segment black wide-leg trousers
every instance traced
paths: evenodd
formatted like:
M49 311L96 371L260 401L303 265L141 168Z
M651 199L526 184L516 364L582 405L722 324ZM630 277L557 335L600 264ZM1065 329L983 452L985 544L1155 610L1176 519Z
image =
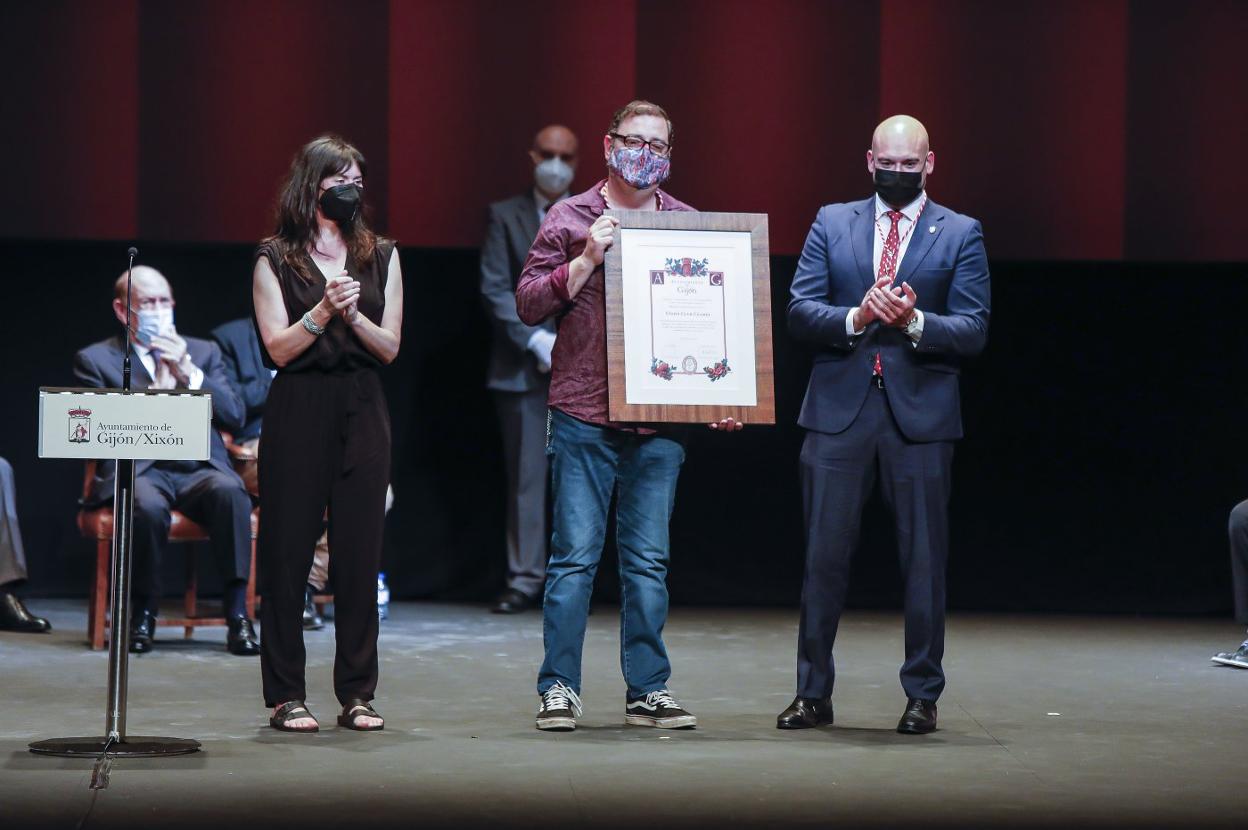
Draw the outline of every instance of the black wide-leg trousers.
M279 373L273 382L265 407L259 454L260 520L258 540L259 580L263 598L261 621L261 664L266 707L305 698L305 653L302 622L306 583L323 520L328 510L329 584L334 595L336 647L334 686L338 701L373 699L378 673L376 583L381 556L386 490L390 474L390 423L383 390L376 372L363 370L347 374Z
M872 386L860 413L848 429L838 434L807 432L800 461L806 532L806 558L799 630L797 693L801 697L824 698L832 693L835 676L832 650L848 587L851 558L857 546L863 509L877 481L894 520L904 587L905 657L899 676L907 697L936 701L945 684L942 666L945 620L945 578L948 549L948 515L953 442L918 443L907 440L894 421L885 390Z

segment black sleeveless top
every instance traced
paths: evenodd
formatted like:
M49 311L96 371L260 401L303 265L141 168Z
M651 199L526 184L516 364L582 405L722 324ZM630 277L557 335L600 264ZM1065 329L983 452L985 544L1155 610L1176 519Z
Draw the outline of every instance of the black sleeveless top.
M326 330L304 351L284 367L278 367L270 358L260 338L260 345L265 365L282 373L314 372L329 373L343 373L381 367L381 361L364 347L340 315L335 315L326 326ZM259 245L252 263L263 257L267 259L278 280L289 321L294 325L322 299L326 280L309 253L302 252L307 270L314 277L310 283L284 261L278 245L271 240ZM365 268L359 269L349 256L346 268L349 275L361 284L358 306L359 312L375 324L380 326L385 304L384 292L390 259L395 246L393 241L378 239L373 257Z

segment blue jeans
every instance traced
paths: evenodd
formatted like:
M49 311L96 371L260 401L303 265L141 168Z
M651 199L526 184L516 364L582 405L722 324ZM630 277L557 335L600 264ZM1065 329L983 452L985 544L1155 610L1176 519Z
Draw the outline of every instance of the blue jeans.
M630 699L666 687L671 670L662 635L668 612L666 577L669 555L669 526L679 472L685 453L681 444L666 437L640 435L586 424L556 410L552 412L552 536L544 599L544 659L538 678L539 695L560 681L580 694L581 659L593 582L603 549L608 511L613 491L618 492L616 518L621 587L621 666Z

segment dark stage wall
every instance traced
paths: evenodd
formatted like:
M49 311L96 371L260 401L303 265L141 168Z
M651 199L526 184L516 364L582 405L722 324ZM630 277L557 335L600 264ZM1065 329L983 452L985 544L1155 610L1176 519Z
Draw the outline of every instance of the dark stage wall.
M274 188L296 147L321 131L336 130L356 141L373 163L369 189L379 225L411 247L473 247L479 243L484 205L527 184L527 142L541 124L563 120L582 136L586 161L575 184L586 187L600 172L598 144L612 109L637 95L667 105L677 125L673 191L701 209L769 212L774 252L795 254L818 205L860 196L870 131L883 115L906 111L926 121L938 156L933 196L983 220L992 256L1013 260L1248 260L1248 238L1236 209L1223 209L1229 166L1248 143L1248 78L1240 54L1248 4L1226 0L1187 4L1156 0L674 0L17 0L0 8L0 70L6 80L0 154L7 161L6 198L0 200L0 237L249 242L267 233Z
M1175 612L1220 612L1230 609L1226 516L1236 500L1248 496L1248 477L1241 446L1245 353L1232 335L1234 310L1248 304L1242 265L1032 264L997 260L993 265L994 311L989 347L963 376L967 438L956 451L950 601L957 608ZM484 599L502 583L503 487L494 410L483 383L490 331L476 297L476 251L406 248L402 254L407 290L402 354L385 375L394 424L394 483L398 499L388 521L386 568L398 595ZM753 427L734 437L696 430L681 481L673 530L672 594L683 603L797 603L802 568L801 527L796 461L802 434L794 425L810 358L788 338L782 315L796 259L778 256L773 263L779 427ZM112 334L111 281L124 265L123 243L53 243L0 242L12 285L30 286L31 299L5 316L0 451L17 468L19 505L37 594L83 593L89 577L91 546L77 537L73 519L82 465L35 458L37 386L71 384L70 361L78 346ZM174 284L179 331L201 335L220 321L249 313L250 246L142 243L142 260L163 270ZM877 504L870 516L850 598L857 606L892 605L900 599L889 525ZM1216 299L1218 321L1186 315L1192 291ZM617 590L610 553L599 582L607 597ZM172 556L170 586L179 586L177 558Z

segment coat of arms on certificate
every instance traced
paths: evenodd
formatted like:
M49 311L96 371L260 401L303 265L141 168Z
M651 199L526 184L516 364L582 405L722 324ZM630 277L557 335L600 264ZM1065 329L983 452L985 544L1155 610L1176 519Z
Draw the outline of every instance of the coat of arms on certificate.
M730 416L748 423L774 423L770 293L766 216L751 214L622 211L614 214L622 220L606 261L606 286L610 412L613 421L708 422Z

